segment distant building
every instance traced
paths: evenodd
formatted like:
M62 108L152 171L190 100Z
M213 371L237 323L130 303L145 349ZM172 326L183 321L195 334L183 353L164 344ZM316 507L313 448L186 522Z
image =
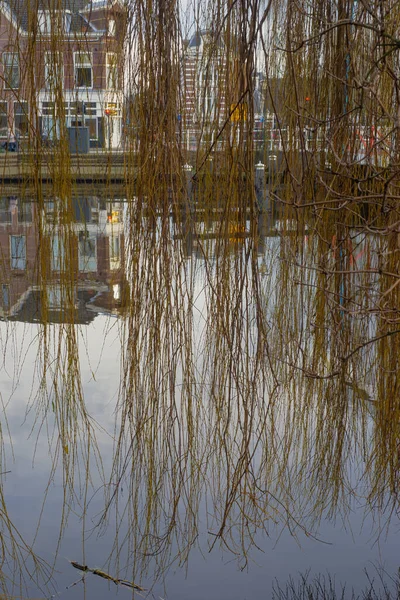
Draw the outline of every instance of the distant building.
M220 37L215 39L210 31L201 30L196 32L188 42L185 49L183 74L184 78L185 102L183 108L183 118L186 125L215 122L220 122L226 115L226 54L224 45Z
M194 151L202 146L209 147L212 143L217 151L225 142L232 146L246 143L252 139L261 146L263 142L262 136L264 104L263 91L263 74L257 72L255 76L252 115L254 115L254 131L248 132L250 108L248 104L248 90L246 66L240 62L239 41L235 35L220 32L216 33L210 30L197 30L185 44L183 55L183 67L182 98L180 120L182 147L189 151Z
M121 0L60 0L56 3L49 0L40 0L35 4L30 0L4 0L0 5L0 141L17 139L22 143L39 139L50 144L66 133L66 127L88 127L91 147L104 147L117 148L121 143L121 116L123 97L120 58L126 23L126 11Z
M183 138L182 143L189 149L196 149L200 136L204 142L210 142L216 129L225 120L228 113L227 98L228 69L226 48L221 36L216 37L210 30L198 30L185 44L183 59L183 97L181 111L181 122Z

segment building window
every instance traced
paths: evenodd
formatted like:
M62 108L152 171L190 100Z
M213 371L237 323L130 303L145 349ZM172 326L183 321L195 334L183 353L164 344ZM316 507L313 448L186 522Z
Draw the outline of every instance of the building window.
M116 24L115 19L109 19L108 22L108 35L111 36L115 36L116 32Z
M1 103L0 101L0 135L6 135L8 130L8 109L7 102L2 101Z
M21 223L27 224L32 223L33 219L32 207L32 203L29 201L25 201L21 200L19 201L18 210L18 222Z
M50 35L54 32L65 34L70 32L71 26L72 15L70 12L63 10L57 10L54 9L50 10L39 10L37 14L39 33L43 35Z
M10 204L9 198L5 197L0 197L0 223L11 223L12 221L11 209Z
M67 11L63 11L63 16L64 20L63 25L64 23L64 32L65 34L70 33L71 29L72 18L72 14L71 13Z
M41 34L50 35L51 31L52 20L52 16L53 16L54 19L54 14L52 15L51 14L49 10L39 10L37 14L38 23L38 27L39 31Z
M84 114L87 115L92 115L96 116L97 112L97 103L95 102L85 102L84 105Z
M117 55L114 53L106 53L106 85L107 89L114 89L112 90L118 89L118 74Z
M46 141L59 139L60 135L60 118L57 118L56 113L56 106L54 102L42 101L42 108L41 112L42 116L41 125L41 131L42 139Z
M93 86L92 53L82 53L78 52L74 54L75 83L76 87L81 88L92 88Z
M29 131L28 108L28 102L14 102L14 114L15 134L19 135L20 137L24 137L28 136Z
M20 85L19 57L18 53L5 52L3 55L4 77L5 89L19 89Z
M11 234L10 239L11 268L13 269L24 270L26 267L26 237L23 235L16 236Z
M64 85L64 68L62 60L62 54L59 52L45 52L44 61L44 71L45 79L44 86L46 90L51 90L62 89Z
M76 115L80 116L85 115L97 115L97 102L90 102L78 101L76 102L71 102L69 107L71 116L75 117Z

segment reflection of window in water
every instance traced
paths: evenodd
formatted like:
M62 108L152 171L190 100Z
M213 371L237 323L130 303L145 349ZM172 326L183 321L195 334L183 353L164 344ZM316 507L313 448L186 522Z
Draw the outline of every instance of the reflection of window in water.
M62 271L63 269L65 252L64 251L64 242L61 236L55 233L51 240L51 269L54 271Z
M8 136L7 137L8 130L8 109L7 102L1 100L0 105L0 135L2 136L6 135L7 138Z
M47 287L47 300L48 308L53 309L60 309L66 306L76 297L76 289L70 289L69 287L58 285ZM72 296L70 295L72 291Z
M43 101L42 105L41 130L42 138L47 141L52 140L54 141L60 137L61 121L60 117L57 113L57 107L55 102Z
M98 223L99 219L99 202L97 198L73 198L73 205L74 217L76 221L84 224L87 223Z
M12 220L10 207L9 198L5 197L0 197L0 223L11 223Z
M19 134L22 137L28 136L29 130L28 107L28 102L23 102L17 101L19 102L14 102L14 114L15 132Z
M89 131L89 139L92 140L97 140L99 136L98 135L98 123L97 118L85 118L85 127L88 127Z
M94 234L89 234L89 232L81 231L79 234L79 271L92 272L97 270L96 242L96 238Z
M64 69L63 58L62 53L53 51L51 52L47 51L44 55L44 73L45 79L44 83L45 89L50 90L61 89L64 85Z
M121 294L120 285L118 284L114 284L113 287L113 296L114 300L119 301L121 298Z
M22 270L26 268L26 237L23 235L16 236L11 234L10 239L10 244L11 266L12 269L18 269Z
M18 221L21 223L32 223L32 203L30 202L21 201L19 202L18 211Z
M47 291L48 307L51 308L61 308L62 304L62 294L60 286L56 286L58 287L49 287Z
M109 239L110 245L110 268L117 268L119 267L120 259L120 239L119 235L114 235L112 234Z
M7 311L9 308L10 302L9 285L5 284L2 284L2 301L3 309Z
M49 223L54 223L59 222L61 221L59 208L60 210L60 202L48 201L47 199L44 203L44 209L46 221Z
M91 222L94 223L98 223L99 221L99 203L98 199L94 198L93 197L90 201Z

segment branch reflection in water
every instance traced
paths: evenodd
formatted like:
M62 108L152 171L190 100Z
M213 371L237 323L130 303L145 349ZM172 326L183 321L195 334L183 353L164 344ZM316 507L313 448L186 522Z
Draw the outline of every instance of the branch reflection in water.
M299 215L278 202L270 214L255 215L227 203L206 213L186 210L181 197L147 196L126 199L85 195L82 189L78 197L4 197L1 236L2 297L3 413L10 430L10 443L4 441L4 469L11 467L11 443L19 456L14 400L32 429L29 445L35 467L48 472L42 512L38 493L23 542L7 515L11 508L3 496L3 527L8 527L6 572L18 579L26 567L46 582L70 524L81 518L81 540L75 539L78 564L93 564L85 549L91 536L107 532L107 558L103 555L100 569L118 580L152 583L162 580L171 565L185 565L194 548L216 552L218 546L235 557L240 568L245 568L266 534L277 537L280 530L321 545L319 527L325 518L340 519L349 526L352 507L362 505L376 523L376 535L398 521L399 421L396 417L398 303L393 302L397 279L392 265L391 235L360 233L353 220L346 228L343 239L337 239L337 222L321 224L305 211ZM58 540L48 565L38 560L35 550L52 503L53 486L59 486ZM104 381L99 366L112 339L114 381ZM104 331L91 340L91 329L100 318ZM34 362L33 373L25 372L29 361ZM35 563L25 563L27 553ZM201 199L199 207L212 204Z

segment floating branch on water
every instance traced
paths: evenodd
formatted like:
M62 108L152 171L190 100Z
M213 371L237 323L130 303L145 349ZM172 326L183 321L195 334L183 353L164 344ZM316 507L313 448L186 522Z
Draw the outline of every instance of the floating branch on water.
M134 583L127 580L119 579L114 578L106 573L98 569L91 569L86 565L82 565L74 561L70 561L71 565L75 568L82 571L91 573L98 576L113 582L117 585L122 585L141 591L146 591L144 588Z

